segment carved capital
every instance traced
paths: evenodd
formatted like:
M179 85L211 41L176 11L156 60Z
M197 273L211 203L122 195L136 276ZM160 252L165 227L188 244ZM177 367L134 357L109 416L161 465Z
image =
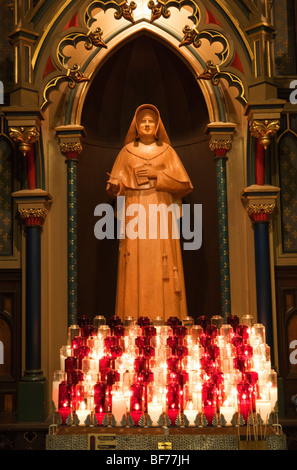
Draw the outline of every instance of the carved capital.
M56 128L57 135L59 139L59 144L61 152L66 156L67 160L77 160L79 155L82 151L83 147L82 148L81 140L85 134L84 127L76 125L72 126L71 124L66 126L61 126Z
M61 142L60 144L60 148L61 152L65 154L68 160L69 159L77 159L82 150L82 146L80 142Z
M24 221L26 226L41 226L43 223L46 217L48 211L44 208L20 208L19 211L20 218Z
M208 124L205 132L210 138L209 143L209 147L211 151L215 153L215 158L225 158L227 153L230 151L232 145L233 137L236 128L236 124L229 122L224 123L222 122L214 122Z
M247 209L249 215L253 222L268 222L270 217L273 213L274 212L276 207L275 204L251 204Z
M219 156L224 155L231 149L232 141L231 139L220 140L216 139L211 139L209 145L210 149L217 155Z
M9 130L9 135L13 141L17 144L20 151L25 157L30 150L31 143L32 144L39 140L40 134L38 130L35 126L33 127L11 127Z
M253 120L250 124L250 132L252 136L258 139L263 147L267 149L270 144L273 137L278 131L280 127L280 120L271 120L265 119L267 120Z

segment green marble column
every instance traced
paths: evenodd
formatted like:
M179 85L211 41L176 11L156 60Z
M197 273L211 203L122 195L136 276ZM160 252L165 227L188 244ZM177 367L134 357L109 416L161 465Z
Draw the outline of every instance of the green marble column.
M77 279L78 275L77 270L78 263L77 256L77 195L78 173L79 156L82 150L81 138L84 134L84 129L80 126L61 126L55 129L60 140L60 151L66 156L67 174L67 226L68 242L67 283L68 321L68 327L78 323L77 286Z
M208 132L210 135L210 148L214 154L216 165L217 187L218 220L219 240L220 281L221 311L221 315L227 323L227 318L231 313L231 298L230 275L229 250L229 238L228 215L227 184L226 166L227 158L227 153L231 147L233 133L236 125L232 123L213 123L208 125Z

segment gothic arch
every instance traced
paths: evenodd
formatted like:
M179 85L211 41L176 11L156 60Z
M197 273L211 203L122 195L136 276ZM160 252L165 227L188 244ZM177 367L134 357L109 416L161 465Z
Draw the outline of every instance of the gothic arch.
M68 22L64 19L65 10L57 14L54 22L48 28L47 35L44 33L33 57L33 64L35 68L36 86L40 90L39 97L41 108L45 113L52 100L53 92L58 92L56 99L64 109L65 119L60 125L79 125L84 101L87 91L98 68L118 46L141 31L147 31L154 35L158 40L165 41L190 67L202 90L209 112L209 122L231 121L237 113L236 119L240 122L244 110L234 111L232 103L238 101L243 108L247 101L247 89L246 82L251 72L252 55L247 40L234 21L230 26L230 14L220 8L216 10L210 3L206 6L192 0L180 0L157 4L152 3L148 9L146 1L135 4L96 1L86 2L79 8L73 5L71 12L67 14ZM159 16L153 20L153 13ZM161 4L161 12L156 9Z

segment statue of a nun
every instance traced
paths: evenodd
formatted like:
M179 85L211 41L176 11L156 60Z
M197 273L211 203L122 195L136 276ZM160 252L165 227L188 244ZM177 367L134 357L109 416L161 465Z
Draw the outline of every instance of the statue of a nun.
M107 183L107 191L112 197L125 196L120 199L125 203L121 218L122 222L119 250L116 304L115 314L123 319L127 316L132 316L136 319L144 315L150 318L161 317L166 320L173 315L181 319L187 316L187 309L183 267L178 225L181 214L181 198L193 190L191 182L180 159L171 144L157 109L154 105L142 105L137 109L124 143L124 146L118 154Z

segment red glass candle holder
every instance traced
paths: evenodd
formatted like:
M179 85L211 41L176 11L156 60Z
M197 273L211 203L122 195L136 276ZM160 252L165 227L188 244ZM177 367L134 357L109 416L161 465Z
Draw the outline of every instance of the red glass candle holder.
M73 351L73 353L76 357L77 351L77 350L85 344L85 340L84 337L80 336L75 336L72 340L72 342L71 346Z
M180 388L178 384L179 383L169 383L166 387L166 410L172 426L174 426L178 414L180 410Z
M249 415L252 413L253 409L251 397L250 392L250 386L248 383L244 382L240 382L237 386L237 390L238 410L239 412L242 416L246 423L247 423Z
M106 350L109 351L112 346L118 346L119 344L119 337L112 335L113 336L108 336L105 338L104 339L104 345Z
M239 317L235 315L229 315L227 318L227 324L230 324L232 327L234 332L236 332L236 328L239 324Z
M91 336L95 336L97 332L95 327L92 325L86 325L81 328L81 334L83 338L87 338Z
M175 335L171 335L173 336L168 337L166 343L167 341L167 344L172 350L178 346L178 340L179 340L177 336Z
M232 337L231 340L232 345L236 347L236 348L242 345L243 344L243 340L242 336L239 335L235 333Z
M146 325L143 329L143 333L146 338L151 338L157 335L157 331L155 327L154 326Z
M187 356L189 352L188 353L188 348L184 346L178 346L172 350L173 354L179 359L183 359L186 355Z
M66 409L70 409L71 401L71 386L66 381L62 381L59 385L58 400L58 409Z
M246 343L249 338L249 329L248 325L239 324L236 328L236 333L240 336L242 337L244 343Z
M71 412L72 408L71 407L71 386L64 381L59 384L58 405L58 411L61 417L62 426L63 425L65 425L68 416Z
M250 345L244 344L240 344L242 345L237 346L236 351L238 356L244 356L250 359L253 357L253 347Z
M203 316L199 316L197 320L197 324L201 326L202 326L202 327L205 333L207 325L209 324L209 320L207 316L201 315Z
M135 344L140 351L147 343L147 339L143 336L137 336L135 339Z
M107 372L110 370L111 366L111 357L109 356L103 356L103 357L99 359L99 370L101 377L102 380L105 380Z
M117 345L112 345L110 348L110 354L112 359L115 359L122 356L123 352L121 347Z
M98 424L99 425L101 425L105 415L107 412L107 385L105 382L99 381L94 386L94 409Z
M120 325L121 324L121 320L119 316L115 315L113 316L111 316L108 321L108 326L110 327L111 335L114 335L114 330L116 325Z
M136 373L138 374L147 369L148 367L148 360L146 357L142 356L139 356L135 358L134 363L134 368Z
M216 361L218 358L220 354L220 350L218 346L210 344L211 345L207 345L206 350L209 356L209 357L212 361Z
M216 412L216 389L215 384L209 381L203 384L202 389L202 407L203 413L208 421L208 425L212 425L212 422Z
M150 325L150 320L149 318L145 316L141 316L141 318L140 316L137 323L141 328L145 328L145 327Z
M77 369L78 361L78 359L74 356L68 356L65 360L65 370L66 374L68 374L72 372L73 370Z
M119 338L120 338L125 335L125 327L123 325L119 324L117 324L116 326L115 324L114 331L114 335Z
M172 328L173 328L181 324L181 323L178 317L172 317L174 316L170 317L169 317L167 321L167 325L171 327Z
M178 337L179 345L182 345L184 337L188 334L188 330L185 326L181 325L178 325L173 327L173 334Z
M130 414L136 426L139 424L139 421L143 413L144 395L144 385L140 383L134 383L131 387L130 409Z
M77 369L74 370L68 374L67 375L67 382L73 387L75 387L78 382L82 382L84 379L84 374L81 370Z
M200 345L205 349L211 344L212 344L212 338L206 334L204 333L200 335L199 340Z
M108 386L112 386L113 385L120 380L120 375L118 371L110 369L110 370L107 371L106 376L106 383Z
M207 324L205 328L205 334L211 338L214 339L218 334L218 330L216 326L211 324Z
M89 356L90 352L90 348L87 346L82 346L77 349L78 367L80 369L82 369L82 360L87 357Z
M172 356L168 358L166 362L167 364L168 370L171 372L175 372L179 370L180 366L180 359L174 356Z
M147 345L144 346L144 347L139 350L139 352L141 355L147 359L150 359L155 356L155 348L151 346Z

